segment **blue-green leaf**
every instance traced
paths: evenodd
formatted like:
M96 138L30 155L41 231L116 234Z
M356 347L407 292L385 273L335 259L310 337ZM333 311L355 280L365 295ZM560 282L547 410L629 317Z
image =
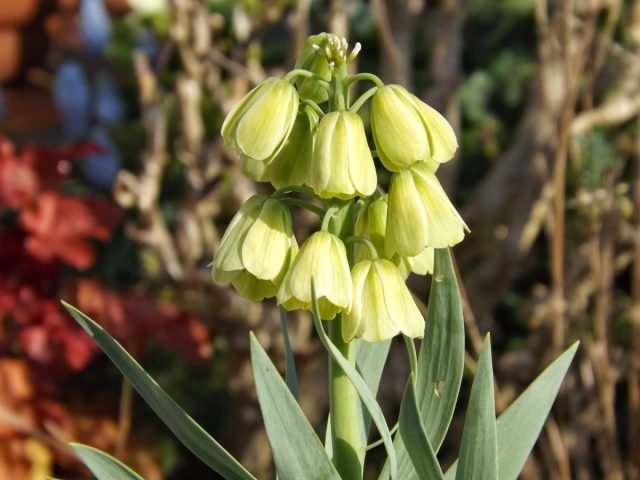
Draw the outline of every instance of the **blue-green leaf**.
M279 478L283 480L296 480L304 478L323 480L341 480L339 475L325 451L322 444L290 391L266 353L253 334L250 333L250 343L252 367L259 401Z
M453 265L448 249L436 249L433 276L424 336L419 353L416 383L416 394L422 419L434 451L438 451L448 429L458 397L464 369L464 323L460 295ZM405 480L419 479L404 445L401 435L394 438L394 444L398 458L399 477ZM388 461L380 476L381 479L388 479Z
M289 338L286 320L286 315L284 309L280 306L278 306L279 311L283 338L285 350L285 377L286 383L293 396L297 399L299 398L299 393L296 369L295 361Z
M112 456L93 447L75 443L71 443L70 445L83 462L95 476L99 480L144 480L141 476Z
M161 388L127 352L124 348L101 327L83 313L67 303L62 302L64 306L74 318L97 343L147 403L181 442L197 457L214 470L226 478L232 480L249 480L255 478L250 473L198 424L165 392Z
M399 431L405 445L413 466L419 478L436 480L445 478L432 447L425 429L418 406L415 388L415 379L412 372L407 383L401 405L399 419Z
M390 465L390 474L392 479L397 479L397 465L396 456L390 432L382 411L368 385L350 362L346 359L335 345L331 341L324 329L319 315L315 289L312 282L312 315L317 332L321 341L329 353L351 381L354 387L368 411L381 436L387 452Z
M580 344L576 342L551 364L511 405L506 411L501 414L497 421L498 468L500 480L513 480L518 477L530 453L549 414L552 405L556 397L563 379ZM456 476L457 463L453 464L444 477L448 480L453 480Z
M491 353L490 337L488 334L479 357L477 368L472 387L469 404L467 409L456 476L456 480L498 480L497 445L494 386Z

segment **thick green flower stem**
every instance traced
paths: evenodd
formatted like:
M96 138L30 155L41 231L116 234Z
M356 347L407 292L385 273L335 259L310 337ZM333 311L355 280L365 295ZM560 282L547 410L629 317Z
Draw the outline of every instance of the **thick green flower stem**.
M359 397L351 381L335 361L330 360L329 369L330 410L333 458L333 462L342 478L346 480L356 480L362 478L363 462L367 446L366 441L366 435L361 431L362 425L359 420L360 404ZM356 351L355 344L343 341L341 331L341 314L333 320L328 322L329 328L329 335L332 341L341 352L350 362L355 364L355 357Z
M330 111L346 111L348 102L347 95L348 90L345 87L345 79L347 75L347 64L341 64L336 67L333 75L331 81L332 94L330 96L329 101Z

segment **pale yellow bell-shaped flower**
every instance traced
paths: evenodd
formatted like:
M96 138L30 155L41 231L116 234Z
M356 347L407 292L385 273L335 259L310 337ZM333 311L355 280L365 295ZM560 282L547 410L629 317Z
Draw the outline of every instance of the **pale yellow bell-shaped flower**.
M398 172L418 162L444 163L453 157L458 146L454 131L444 117L399 85L387 85L378 89L371 100L371 124L374 141L380 160L387 169L393 172Z
M411 257L421 254L426 247L443 248L455 245L463 239L466 225L450 201L436 177L426 163L418 163L407 169L393 175L390 184L385 242L385 256L391 256L396 253L402 256Z
M270 181L276 189L291 185L300 185L307 184L310 173L313 149L319 118L317 113L311 107L307 106L299 110L295 123L289 135L281 149L268 163L241 156L241 166L244 173L254 180L264 182Z
M269 78L249 92L231 112L226 117L222 127L222 136L226 144L237 149L244 155L254 160L268 162L279 150L288 136L294 123L298 108L299 98L295 87L285 80L277 78Z
M256 195L248 200L240 209L230 224L222 239L213 263L213 280L223 284L231 282L241 295L256 301L275 296L282 280L298 249L297 243L293 233L290 211L281 201L262 195Z
M419 161L425 161L431 158L431 152L428 135L420 114L410 94L402 87L398 85L387 85L378 89L371 100L371 126L373 137L380 160L387 169L394 172L402 170Z
M339 312L348 310L351 304L352 292L352 286L345 246L339 237L325 231L317 231L305 240L284 278L277 295L277 302L288 310L299 309L311 310L312 303L311 286L313 282L321 318L328 320L333 319Z
M422 275L433 272L434 256L434 248L428 247L417 256L407 257L401 256L396 253L389 257L385 256L385 240L388 209L388 195L385 194L367 202L360 211L356 220L354 234L365 238L373 244L380 257L390 260L396 265L403 278L407 277L411 272ZM372 258L369 249L358 242L354 247L354 262Z
M365 197L371 195L376 189L377 179L374 162L368 145L362 120L358 114L346 111L332 112L322 117L319 124L308 183L319 196L325 198L332 198L349 199L359 196Z
M353 285L353 298L350 311L342 317L342 336L345 341L350 341L355 338L361 338L371 342L385 340L401 333L412 338L422 337L424 333L425 322L400 274L395 266L391 261L383 259L359 261L353 268L351 274Z

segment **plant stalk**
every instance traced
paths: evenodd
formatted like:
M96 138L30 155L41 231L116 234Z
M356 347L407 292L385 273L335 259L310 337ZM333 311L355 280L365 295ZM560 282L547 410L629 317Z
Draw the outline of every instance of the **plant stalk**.
M360 399L352 383L344 372L335 361L330 360L329 367L329 385L333 462L340 475L344 479L353 480L362 478L363 461L367 446L366 440L360 420ZM347 359L355 364L355 357L356 351L355 344L343 341L341 331L341 314L333 320L328 322L330 339Z

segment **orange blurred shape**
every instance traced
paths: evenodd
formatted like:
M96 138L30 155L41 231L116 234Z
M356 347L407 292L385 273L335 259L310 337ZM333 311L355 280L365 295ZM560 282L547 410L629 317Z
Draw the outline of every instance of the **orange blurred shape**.
M32 21L40 10L45 7L48 2L37 0L3 0L0 3L0 25L6 25L17 26L24 25Z
M18 71L21 65L22 49L22 39L20 33L15 29L8 27L0 27L0 82L5 81L13 77Z

